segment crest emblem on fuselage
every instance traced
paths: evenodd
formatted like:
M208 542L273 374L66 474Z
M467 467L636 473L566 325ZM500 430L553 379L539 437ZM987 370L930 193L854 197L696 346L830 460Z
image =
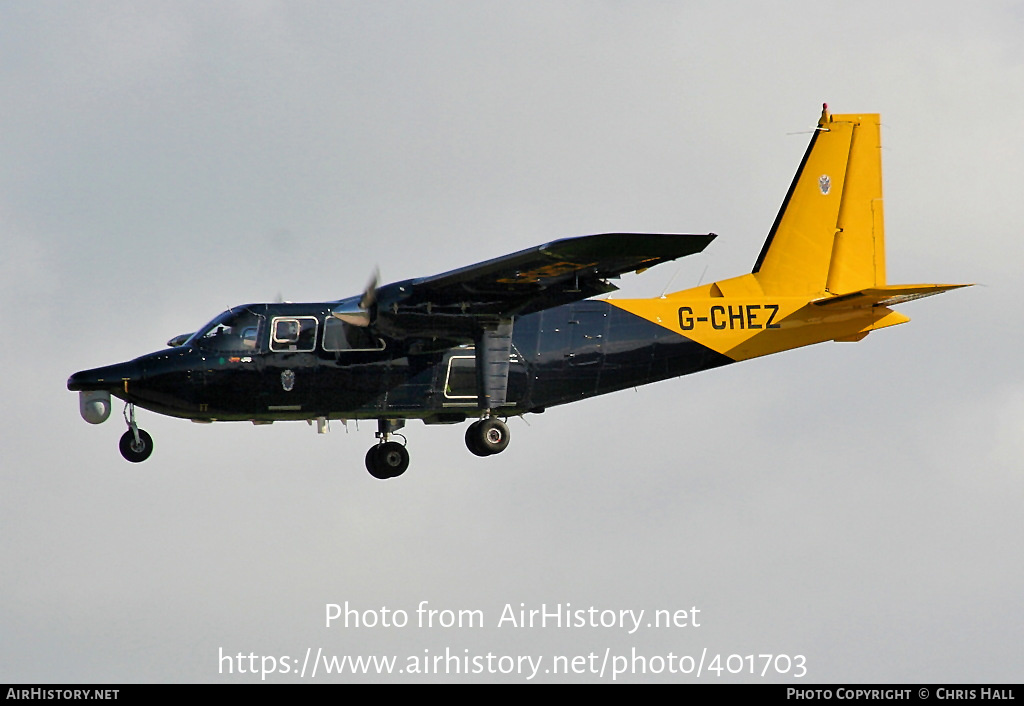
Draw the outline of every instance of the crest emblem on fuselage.
M831 178L827 175L823 175L819 178L818 182L820 190L823 195L828 195L830 191L831 187Z
M282 372L280 377L282 386L285 392L289 392L293 390L296 378L294 371L289 369Z

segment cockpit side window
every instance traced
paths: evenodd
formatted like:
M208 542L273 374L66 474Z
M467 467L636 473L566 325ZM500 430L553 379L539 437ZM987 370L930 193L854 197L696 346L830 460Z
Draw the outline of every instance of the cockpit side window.
M301 316L297 317L278 317L272 321L270 350L282 352L309 352L315 349L318 321L316 317Z
M242 329L242 344L243 348L253 350L257 347L258 341L258 326L252 326L250 327L246 327Z
M218 317L195 337L196 343L203 349L213 351L246 352L251 353L258 348L260 323L262 317L248 310L237 312L228 311Z

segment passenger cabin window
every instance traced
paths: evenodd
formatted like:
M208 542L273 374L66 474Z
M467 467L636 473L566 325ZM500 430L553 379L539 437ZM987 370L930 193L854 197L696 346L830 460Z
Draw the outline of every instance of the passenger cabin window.
M445 383L444 396L449 399L472 399L478 396L477 388L476 365L475 355L455 356L450 357Z
M373 336L364 328L352 325L331 316L325 319L323 345L324 350L329 352L352 351L366 351L383 350L385 346L381 340Z
M274 319L272 325L271 350L279 352L309 352L315 349L317 327L318 321L316 317L281 317Z

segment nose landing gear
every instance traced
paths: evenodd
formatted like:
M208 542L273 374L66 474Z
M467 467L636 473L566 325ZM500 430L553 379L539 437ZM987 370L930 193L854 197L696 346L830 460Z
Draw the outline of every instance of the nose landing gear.
M147 460L153 451L153 441L151 436L145 431L139 428L135 420L135 404L127 403L125 407L124 417L129 429L122 436L119 443L119 449L122 456L129 462L138 463Z

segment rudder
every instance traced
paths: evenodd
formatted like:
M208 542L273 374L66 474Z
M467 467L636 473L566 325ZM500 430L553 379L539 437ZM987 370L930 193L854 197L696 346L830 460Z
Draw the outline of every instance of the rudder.
M766 294L791 295L839 294L885 284L884 226L881 173L880 121L877 114L830 116L826 106L788 193L753 269L754 274Z

